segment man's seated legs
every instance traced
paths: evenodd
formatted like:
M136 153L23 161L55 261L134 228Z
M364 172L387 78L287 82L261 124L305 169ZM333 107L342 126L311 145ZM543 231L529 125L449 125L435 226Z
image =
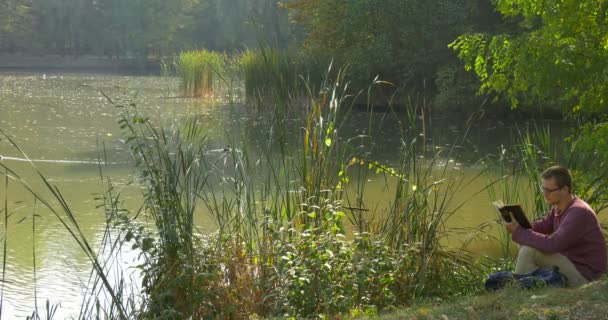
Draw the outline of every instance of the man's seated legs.
M518 254L515 271L516 274L520 274L532 272L538 268L544 268L556 266L559 268L559 272L566 276L567 280L567 285L570 287L577 287L587 283L588 282L578 271L572 262L566 257L560 254L546 254L528 246L521 246Z

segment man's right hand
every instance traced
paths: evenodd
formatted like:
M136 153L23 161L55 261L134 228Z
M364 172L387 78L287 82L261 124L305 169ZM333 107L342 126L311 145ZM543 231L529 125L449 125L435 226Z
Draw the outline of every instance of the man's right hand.
M511 220L511 222L509 223L505 223L505 227L510 234L512 234L519 226L518 222L517 221L510 212Z

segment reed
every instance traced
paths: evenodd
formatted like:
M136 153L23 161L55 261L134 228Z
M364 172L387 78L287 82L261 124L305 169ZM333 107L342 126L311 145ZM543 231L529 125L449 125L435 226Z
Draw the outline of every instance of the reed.
M8 219L9 215L8 208L8 196L7 196L9 188L9 170L6 168L4 168L4 175L5 177L4 182L4 186L5 194L3 198L3 207L2 211L4 218L4 228L3 230L4 236L2 240L3 242L3 252L2 275L2 282L0 290L0 315L1 315L3 303L4 303L4 288L6 277L7 254L8 242Z
M423 103L419 105L410 103L405 118L399 121L401 135L398 161L396 167L392 168L374 161L367 161L363 163L370 169L380 174L393 183L389 188L392 192L392 198L386 210L378 215L375 227L390 247L409 256L401 267L403 273L411 276L400 278L398 285L402 288L401 301L410 301L426 296L440 295L455 290L464 290L468 285L455 277L445 277L447 273L460 274L462 278L473 277L477 266L464 249L448 249L441 243L454 232L446 227L445 222L457 214L464 214L459 210L483 190L477 190L475 194L462 198L457 192L467 188L485 174L486 169L468 171L473 175L465 175L461 168L460 159L467 151L464 145L469 127L461 135L454 138L451 144L437 144L427 129L432 124L426 116L431 107ZM444 283L443 290L435 286L440 283ZM478 163L471 163L472 168L478 167ZM468 290L476 291L472 286Z
M224 151L208 150L203 129L195 117L168 129L153 123L133 107L124 107L120 123L140 172L139 182L144 189L144 202L139 210L132 212L120 207L120 195L108 180L102 206L109 222L107 232L120 232L119 237L104 236L104 247L112 253L128 242L142 253L143 299L139 304L126 294L125 281L112 285L109 280L111 270L85 242L78 232L78 224L58 190L46 184L69 218L64 224L88 255L95 271L90 282L91 297L103 290L112 292L112 303L98 310L99 302L92 298L83 302L83 315L122 318L169 318L242 317L252 314L270 316L287 314L298 317L347 312L352 309L373 310L410 302L422 297L457 292L468 285L463 279L472 279L477 275L471 262L441 248L439 240L446 232L442 222L459 209L451 205L459 177L438 153L429 153L426 139L415 138L403 146L399 169L393 169L371 159L368 147L361 147L361 138L340 135L356 98L348 94L345 71L338 71L335 79L327 76L317 92L311 90L304 111L277 106L268 141L252 152L251 146L244 145ZM365 190L368 176L379 171L387 177L387 186L398 190L389 211L379 216L373 226L366 225L360 214L368 210L361 192L350 202L351 190ZM203 205L216 221L218 233L197 237L193 221L198 207ZM137 216L149 216L156 226L149 230L138 225ZM412 121L404 137L419 137ZM297 113L303 122L285 122ZM53 206L41 196L35 196L44 205ZM58 218L64 218L60 211L55 211Z
M197 209L199 194L207 183L208 173L201 169L200 163L205 156L206 140L196 118L191 119L181 128L167 131L162 127L156 127L136 112L125 110L120 123L134 155L136 164L141 170L140 183L144 188L144 203L142 207L143 213L152 218L155 224L156 233L151 234L135 227L127 216L119 215L119 220L128 232L128 241L135 241L136 245L145 253L146 258L143 287L148 296L143 306L146 317L157 317L170 310L177 317L192 315L196 305L200 304L195 273L197 266L195 259L194 215Z
M549 131L540 130L521 131L520 143L509 149L501 149L497 161L490 164L468 179L455 167L465 136L457 138L451 146L440 147L418 129L423 125L415 120L421 111L413 105L403 128L399 164L395 169L370 158L370 149L360 147L362 136L355 139L340 136L342 126L348 119L349 105L354 100L339 83L344 83L344 72L337 79L323 82L318 93L311 93L300 124L284 122L286 113L295 112L277 107L270 136L258 151L245 144L210 156L215 150L206 150L204 136L195 121L171 130L156 127L139 114L129 114L120 120L142 170L142 180L147 189L145 211L150 212L156 224L157 234L149 237L142 233L130 237L143 248L149 238L147 295L144 314L150 317L168 313L180 317L242 317L252 314L306 316L341 313L354 309L366 310L413 302L424 298L476 292L476 285L496 264L476 261L458 251L447 250L440 243L450 232L444 223L471 199L457 199L456 192L482 176L500 176L483 188L495 199L499 191L505 201L522 201L532 188L536 188L536 176L529 176L544 165L552 151L541 151L542 141L550 141ZM365 195L367 176L383 175L394 196L389 208L372 219L368 215L374 209L366 207ZM194 235L191 222L199 201L215 219L219 231L201 238ZM369 136L375 132L370 124ZM510 255L506 246L504 256Z
M176 71L181 80L181 88L183 93L188 96L197 97L201 97L212 96L220 83L219 80L222 76L224 72L225 56L220 53L203 50L194 50L181 52L175 64Z
M245 86L245 93L247 100L260 106L268 103L270 99L275 98L285 102L291 99L308 98L308 92L307 85L314 85L321 84L326 72L325 68L327 64L319 58L295 53L261 45L258 50L246 50L235 56L241 69L240 74ZM319 88L311 88L312 92L316 92Z
M367 158L371 149L361 148L359 137L341 137L341 129L348 121L354 97L348 92L345 71L328 72L316 91L307 86L308 96L303 109L285 108L276 102L269 138L255 150L246 144L218 153L206 149L203 131L193 119L170 130L154 125L134 109L125 109L120 122L142 174L140 182L145 188L145 202L141 210L155 221L155 231L151 233L134 227L133 220L123 215L119 220L126 233L125 238L138 246L146 256L144 290L146 294L142 314L153 318L167 313L178 317L242 317L250 314L307 316L345 312L354 308L371 308L412 301L418 297L439 294L438 285L456 270L463 278L474 277L470 262L446 251L438 243L445 233L444 220L459 209L451 206L459 178L446 161L436 172L443 153L431 154L430 159L419 156L428 153L426 140L415 139L402 151L401 167L398 171ZM352 203L348 196L352 189L365 190L367 179L359 179L379 170L387 175L387 180L396 179L396 200L389 211L372 227L365 225L360 215L366 209L363 193ZM203 205L216 222L218 233L201 238L194 235L193 217L199 205ZM303 122L288 122L284 119L300 117ZM417 137L415 128L403 129ZM464 285L453 280L454 290ZM291 98L282 103L302 103ZM356 232L349 232L349 222ZM378 275L369 270L383 270Z

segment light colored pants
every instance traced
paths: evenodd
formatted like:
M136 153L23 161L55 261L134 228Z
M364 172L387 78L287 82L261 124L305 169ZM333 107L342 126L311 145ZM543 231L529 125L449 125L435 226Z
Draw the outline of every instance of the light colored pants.
M528 246L520 246L515 269L515 273L519 274L532 272L538 268L543 268L555 266L559 267L559 272L567 277L567 287L577 287L589 282L578 271L572 262L566 257L560 254L547 254Z

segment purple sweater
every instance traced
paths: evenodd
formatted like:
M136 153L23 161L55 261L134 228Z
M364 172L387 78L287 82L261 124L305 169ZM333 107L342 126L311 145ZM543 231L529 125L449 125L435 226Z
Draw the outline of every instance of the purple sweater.
M548 215L532 224L532 229L526 229L519 227L511 234L514 242L534 248L545 253L558 253L567 257L575 266L580 273L589 281L597 279L607 272L607 248L599 222L595 213L587 203L575 196L563 213L556 208L552 209Z

